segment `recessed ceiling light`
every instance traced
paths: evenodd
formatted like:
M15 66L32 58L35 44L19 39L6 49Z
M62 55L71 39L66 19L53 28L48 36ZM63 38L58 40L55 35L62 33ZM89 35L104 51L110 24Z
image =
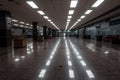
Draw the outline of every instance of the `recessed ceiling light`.
M50 21L52 20L48 19L49 22L52 22Z
M74 10L69 10L69 15L70 15L74 14Z
M68 16L69 19L73 17L72 16Z
M25 27L22 25L20 25L20 27Z
M68 19L67 22L70 22L70 19Z
M78 21L81 21L81 19L78 19Z
M103 0L98 0L91 6L93 7L97 7L103 2L105 1Z
M48 16L44 16L45 19L48 19Z
M88 10L84 13L86 14L90 14L92 11L93 10Z
M18 22L18 20L12 19L13 22Z
M27 23L26 23L27 26L31 25Z
M77 6L78 0L72 0L70 6L70 8L75 8Z
M42 11L37 11L40 15L44 15L46 14Z
M32 1L27 1L26 3L30 5L32 8L37 9L39 7Z
M18 22L21 24L25 24L25 22Z
M20 26L17 24L12 24L15 26Z
M83 16L79 17L82 19L85 18L84 14Z

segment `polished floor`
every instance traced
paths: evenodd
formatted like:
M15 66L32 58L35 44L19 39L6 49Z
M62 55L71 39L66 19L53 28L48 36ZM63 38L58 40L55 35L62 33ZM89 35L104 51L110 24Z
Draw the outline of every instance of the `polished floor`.
M1 55L0 58L0 80L120 80L120 46L118 45L112 45L109 43L105 43L97 42L93 40L85 40L76 38L72 38L62 37L60 38L56 38L48 40L46 40L43 42L34 42L30 39L28 39L27 48L12 49L12 52L8 53L9 54Z

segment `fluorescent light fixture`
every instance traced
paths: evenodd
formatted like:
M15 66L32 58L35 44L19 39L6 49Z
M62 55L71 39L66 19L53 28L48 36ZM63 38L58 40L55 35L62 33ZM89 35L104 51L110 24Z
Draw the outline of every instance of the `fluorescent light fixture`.
M49 66L51 62L49 59L46 64L46 66Z
M45 19L48 19L48 16L44 16Z
M80 19L76 20L80 22L82 20Z
M27 54L30 54L32 52L28 51L27 50Z
M84 15L80 17L81 19L85 18L85 15Z
M26 58L24 57L26 56L21 56L22 59Z
M86 63L84 61L80 61L80 62L82 66L86 66Z
M18 22L21 24L25 24L25 22Z
M51 22L50 18L48 21Z
M13 22L18 22L18 20L12 19Z
M107 54L110 52L108 51L103 52L106 54Z
M21 59L17 58L15 60L16 62L20 60Z
M70 8L75 8L77 6L78 0L72 0L70 6Z
M40 78L43 78L46 72L46 69L42 69L39 75Z
M32 1L27 1L26 3L30 5L32 8L37 9L39 7Z
M103 0L98 0L91 6L93 7L97 7L103 2L105 1Z
M86 70L86 72L90 79L91 78L95 78L95 77L91 71L92 70Z
M69 76L70 78L74 78L75 77L74 72L74 71L70 69L69 72Z
M25 27L22 25L20 25L20 27Z
M20 26L17 24L12 24L15 26Z
M37 11L40 15L44 15L46 14L42 11Z
M27 26L31 25L27 23L26 23Z
M90 14L92 11L93 10L88 10L84 13L86 14Z
M72 16L68 16L69 19L73 17Z
M70 22L70 19L67 19L68 22Z
M69 59L68 62L68 66L72 66L72 63Z
M53 22L49 22L52 24L53 24Z
M69 10L69 15L70 15L74 14L74 10Z

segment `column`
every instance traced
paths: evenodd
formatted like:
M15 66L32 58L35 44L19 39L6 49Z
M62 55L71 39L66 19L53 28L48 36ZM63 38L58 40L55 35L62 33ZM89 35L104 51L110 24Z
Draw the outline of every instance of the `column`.
M51 28L48 28L48 36L51 36Z
M38 22L34 22L32 23L33 25L33 40L36 41L37 41L38 34L37 29Z
M47 26L43 26L43 33L44 39L47 39Z
M0 11L0 47L8 47L12 45L12 39L11 36L12 38L11 33L11 16L10 12L6 11Z
M86 36L86 27L84 27L83 32L83 37L85 40Z

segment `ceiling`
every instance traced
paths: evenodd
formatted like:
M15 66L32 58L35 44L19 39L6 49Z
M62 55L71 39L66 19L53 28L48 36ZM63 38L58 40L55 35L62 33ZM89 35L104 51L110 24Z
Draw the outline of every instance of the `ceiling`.
M35 22L33 21L39 22L39 25L42 26L47 26L53 28L55 27L52 25L45 19L41 15L36 12L38 11L32 8L27 4L26 3L27 0L0 0L0 10L7 10L11 12L11 14L12 18L29 23ZM49 16L50 19L61 29L65 29L66 25L67 18L69 9L70 9L70 1L72 0L32 0L38 5L39 9L37 10L41 10L44 11L47 16ZM95 2L97 0L78 0L78 3L76 8L75 9L75 13L74 13L70 23L69 25L69 29L79 18L79 17L83 15L86 11L86 10L91 9L94 11L90 14L85 17L87 18L85 18L79 23L74 28L77 26L82 24L96 17L113 8L119 5L120 5L120 0L105 0L99 7L95 8L91 8L91 7Z

